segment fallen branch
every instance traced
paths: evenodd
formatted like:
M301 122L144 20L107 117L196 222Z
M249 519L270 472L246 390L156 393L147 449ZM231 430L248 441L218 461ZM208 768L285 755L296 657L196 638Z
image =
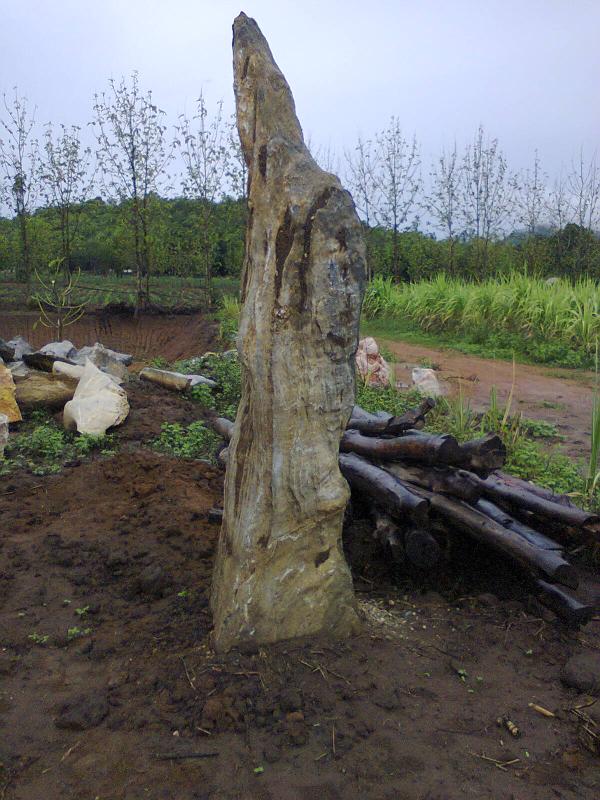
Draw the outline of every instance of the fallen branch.
M462 502L421 489L415 490L429 501L431 508L455 527L512 559L528 570L543 574L552 581L561 583L572 588L577 588L578 580L575 568L561 557L559 552L552 550L545 550L534 546L514 532L502 526L492 519Z
M451 495L470 503L476 503L480 498L483 490L480 485L480 480L469 472L460 469L436 468L426 468L416 465L409 465L398 463L390 463L385 465L387 469L400 479L406 482L411 483L434 492L439 492Z
M346 429L356 429L365 435L374 436L397 436L411 429L415 429L424 424L426 414L435 407L435 400L427 398L415 409L410 410L399 416L381 416L368 413L358 406L354 407L351 418Z
M546 499L523 488L512 487L490 475L482 484L484 494L493 501L497 501L507 505L518 513L523 510L532 512L538 516L573 527L586 528L600 524L600 518L596 515L578 508L563 505Z
M561 545L543 534L524 524L515 519L506 512L488 500L480 499L474 506L476 509L508 529L513 531L536 547L548 550L562 551L563 549Z
M466 442L460 445L462 460L461 466L476 471L488 472L499 468L504 465L506 458L506 448L500 437L494 433L490 433L485 436L477 439Z
M352 488L372 499L388 512L403 519L407 516L418 524L422 524L426 521L428 514L428 503L426 499L418 496L407 487L401 484L394 476L370 463L353 452L349 454L340 454L339 460L340 470Z
M340 446L340 453L352 452L366 457L385 461L394 460L403 460L416 461L431 465L456 463L460 458L460 451L458 443L455 438L449 435L440 436L428 435L409 435L388 439L365 436L356 430L348 430L343 434Z
M586 604L582 602L572 594L561 587L556 586L538 578L535 583L538 593L538 599L564 621L572 627L578 627L585 624L590 621L595 612L594 606Z

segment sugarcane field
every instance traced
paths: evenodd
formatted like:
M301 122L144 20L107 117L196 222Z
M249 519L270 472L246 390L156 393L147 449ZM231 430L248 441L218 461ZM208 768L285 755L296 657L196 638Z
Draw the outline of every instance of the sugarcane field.
M323 3L294 8L278 0L258 0L245 12L227 2L89 7L60 0L53 11L15 7L6 18L0 107L0 800L592 800L600 795L600 169L595 158L599 117L589 102L599 57L593 43L600 9L490 2L472 16L470 3ZM21 59L19 41L31 36L31 57Z

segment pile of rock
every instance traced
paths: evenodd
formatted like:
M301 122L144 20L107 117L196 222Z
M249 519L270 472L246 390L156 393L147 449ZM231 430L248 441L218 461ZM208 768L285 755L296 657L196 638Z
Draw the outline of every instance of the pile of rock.
M122 384L128 380L128 367L133 361L133 355L113 351L98 342L77 350L70 340L50 343L36 351L21 336L6 342L0 339L0 414L5 414L10 422L19 422L22 418L21 411L42 407L53 411L64 409L64 424L67 429L75 429L81 433L101 435L109 428L122 423L129 412L127 396Z

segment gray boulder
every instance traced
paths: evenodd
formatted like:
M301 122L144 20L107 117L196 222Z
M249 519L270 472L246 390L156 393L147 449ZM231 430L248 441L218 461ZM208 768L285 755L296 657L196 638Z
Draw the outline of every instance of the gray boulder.
M17 361L10 364L9 368L14 378L19 377L23 378L27 376L31 371L30 367L29 367L22 361Z
M63 359L70 359L76 354L76 349L71 341L67 340L64 340L60 342L52 342L43 346L38 352L45 355L49 355Z
M22 336L17 336L10 340L6 344L14 349L14 353L13 357L15 361L22 360L23 354L30 354L34 352L34 350L28 342Z
M110 358L128 367L133 361L133 355L119 352L106 347L97 341L93 346L85 346L79 350L73 359L78 364L84 366L87 357L97 366L102 367L95 359Z
M86 360L91 361L98 369L115 377L122 381L126 381L129 376L126 364L131 362L133 357L126 354L119 353L103 346L101 343L96 342L92 347L87 346L82 348L75 354L74 359L75 363L81 366L85 366Z

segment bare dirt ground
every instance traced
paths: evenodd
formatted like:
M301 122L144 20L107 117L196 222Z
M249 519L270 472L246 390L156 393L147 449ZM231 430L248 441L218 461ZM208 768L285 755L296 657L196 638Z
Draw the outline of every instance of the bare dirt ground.
M571 653L600 651L600 619L578 633L568 631L529 597L527 589L503 564L470 546L458 547L443 572L429 576L394 574L378 556L367 526L355 521L344 537L364 621L363 634L347 642L310 640L218 656L211 651L209 597L213 554L219 527L208 522L208 510L221 501L222 473L214 467L169 458L146 449L141 441L157 434L164 419L187 423L198 416L197 405L150 385L129 385L132 414L117 434L126 448L113 458L96 457L47 478L17 473L0 486L0 794L2 800L343 800L462 800L466 797L523 800L597 798L600 787L600 759L582 747L573 708L587 700L561 683L560 670ZM522 730L518 739L495 721L505 714ZM533 702L557 713L548 719L528 707ZM49 639L35 644L32 634Z
M444 349L436 349L407 343L378 339L379 344L393 353L398 362L395 366L396 380L411 385L411 369L422 364L435 365L441 383L449 395L457 395L461 390L464 397L470 399L474 410L482 410L489 407L491 387L496 386L499 402L506 403L514 383L513 410L533 419L540 419L554 423L565 438L564 451L575 458L585 458L589 452L593 393L595 375L588 372L528 365L517 363L514 368L511 362L480 358Z

